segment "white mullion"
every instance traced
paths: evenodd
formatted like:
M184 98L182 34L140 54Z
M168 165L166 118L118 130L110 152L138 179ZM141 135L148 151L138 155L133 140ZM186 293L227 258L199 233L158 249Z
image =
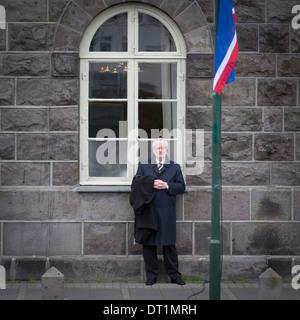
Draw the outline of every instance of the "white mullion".
M129 10L128 13L128 33L127 37L128 45L128 53L127 53L132 59L135 54L135 46L136 42L135 35L136 37L135 23L136 18L135 15L135 10Z
M89 102L126 102L129 100L127 99L107 99L95 98L91 98L93 99L88 99Z
M86 140L91 141L97 141L95 142L99 141L97 142L106 141L126 141L129 139L127 138L110 138L106 137L104 138L89 138Z
M127 119L128 133L127 166L127 170L129 179L132 179L135 173L135 168L132 157L136 152L135 141L132 135L136 126L135 106L134 85L135 70L134 59L136 39L136 33L135 24L136 26L135 10L128 10L128 54L130 58L128 61L127 87Z
M186 140L186 132L185 128L186 120L186 104L185 106L186 87L185 83L186 81L185 77L186 71L186 66L184 60L178 60L177 87L177 97L178 101L177 114L178 119L177 120L177 125L181 132L181 137L179 137L178 146L178 150L177 155L179 164L181 165L185 175L185 161L184 161L186 153L186 143L184 143ZM179 105L183 106L179 109Z
M88 126L87 128L88 120L88 106L89 102L88 101L89 83L88 79L89 69L89 62L85 59L81 59L80 64L81 69L80 84L81 88L80 103L80 117L79 121L80 127L80 161L79 165L80 177L80 181L88 181L88 144L87 140L88 136Z
M133 23L134 28L133 33L134 43L133 50L134 48L133 52L136 58L139 54L139 21L139 17L137 8L135 8L132 12L134 16L133 18L134 24Z
M178 103L178 99L138 99L139 102L149 102L154 103L169 102L173 102Z
M155 138L139 138L138 140L142 142L150 141L154 141L157 139ZM178 139L176 138L165 138L165 140L173 142L171 141L178 141Z
M181 61L177 61L177 77L176 81L177 87L177 97L178 101L177 106L177 129L178 127L180 133L183 134L182 129L183 131L184 125L184 117L182 113L183 108L179 108L179 107L182 103L181 81L183 81L182 76L182 66ZM175 151L176 149L176 154L177 162L182 165L183 163L183 156L182 149L183 147L182 138L177 135L177 141Z
M134 58L130 62L130 67L128 81L129 96L128 97L129 103L127 104L131 106L128 107L128 167L129 177L133 177L137 169L136 156L138 153L138 104L137 96L138 92L137 87L138 89L138 79L136 78L137 72L137 62Z

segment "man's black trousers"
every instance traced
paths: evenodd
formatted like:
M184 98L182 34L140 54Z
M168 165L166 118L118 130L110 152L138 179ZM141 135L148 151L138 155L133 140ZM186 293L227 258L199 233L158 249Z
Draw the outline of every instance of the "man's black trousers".
M145 264L145 268L147 280L156 280L158 276L159 270L158 263L157 250L157 246L153 246L143 245L143 255ZM178 270L178 256L176 247L173 245L169 246L162 246L163 252L164 262L166 271L171 280L175 280L176 279L181 278L181 274Z

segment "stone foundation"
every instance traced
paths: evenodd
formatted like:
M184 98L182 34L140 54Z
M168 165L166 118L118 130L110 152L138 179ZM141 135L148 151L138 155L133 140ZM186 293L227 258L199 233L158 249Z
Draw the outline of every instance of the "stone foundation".
M0 260L2 265L5 267L8 281L13 281L32 280L41 281L42 276L52 265L63 273L66 281L145 281L144 263L142 256L138 256L118 257L109 256L75 257L28 258L16 258L12 264L12 258L4 258ZM256 279L261 272L267 266L265 258L259 257L254 257L243 259L233 257L229 259L225 258L223 266L223 274L222 279L236 279L240 278L251 279ZM209 278L209 256L180 256L179 261L179 267L183 276L200 280ZM159 255L159 266L160 272L158 280L163 282L170 281L165 271L162 256Z
M119 256L113 256L108 255L104 256L77 257L73 256L59 256L47 258L41 257L36 257L26 258L22 257L14 258L6 257L0 259L0 264L5 267L7 281L31 281L29 280L41 281L42 276L47 270L53 266L63 273L66 281L97 281L101 282L112 281L143 281L146 279L143 259L141 255ZM257 280L260 274L268 268L273 268L283 279L291 279L291 269L293 265L300 263L300 258L284 258L268 256L224 256L222 260L222 281L228 281L244 279ZM201 281L209 279L209 256L181 256L179 258L179 268L183 276L191 280ZM165 282L171 281L165 272L162 255L159 255L159 274L158 281Z
M141 248L133 245L133 212L128 202L129 186L115 189L102 186L96 190L90 186L78 193L79 151L79 58L79 45L86 28L95 16L112 6L128 1L114 0L22 0L0 1L6 12L5 29L0 29L0 263L5 265L8 280L40 280L43 273L53 265L63 273L67 280L142 280L144 276ZM295 1L270 0L239 0L234 2L238 22L236 26L240 53L235 66L236 81L226 86L222 95L222 192L223 278L255 278L269 266L283 277L289 276L292 263L299 264L300 248L300 110L299 80L300 76L300 31L292 28L292 11ZM186 176L188 191L177 199L177 245L182 273L187 276L208 278L211 196L212 87L213 78L214 0L134 0L157 7L173 18L181 31L187 48L186 71L186 129L204 129L205 146L203 174ZM185 142L195 148L195 138Z

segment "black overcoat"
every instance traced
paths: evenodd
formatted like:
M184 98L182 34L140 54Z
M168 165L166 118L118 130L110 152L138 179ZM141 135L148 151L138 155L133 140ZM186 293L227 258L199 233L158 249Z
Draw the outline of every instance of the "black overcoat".
M158 222L158 218L155 201L155 195L154 182L155 178L152 176L146 176L136 175L133 179L131 186L131 191L129 201L135 213L134 234L135 242L142 244L146 244L148 239L151 234L157 232Z
M136 175L148 176L152 176L156 179L162 180L168 183L169 189L160 190L156 190L155 195L155 202L158 215L158 228L157 232L149 237L146 244L149 245L161 245L165 246L170 245L175 245L176 241L176 195L184 193L185 189L185 182L179 164L178 165L171 161L165 163L160 173L158 173L158 168L156 163L140 164L139 165Z

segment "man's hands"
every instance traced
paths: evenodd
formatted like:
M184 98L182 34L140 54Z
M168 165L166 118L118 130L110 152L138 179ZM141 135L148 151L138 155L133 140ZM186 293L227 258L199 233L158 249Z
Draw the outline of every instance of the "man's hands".
M154 180L154 188L157 189L161 190L163 189L167 189L167 185L168 185L167 183L161 180Z

